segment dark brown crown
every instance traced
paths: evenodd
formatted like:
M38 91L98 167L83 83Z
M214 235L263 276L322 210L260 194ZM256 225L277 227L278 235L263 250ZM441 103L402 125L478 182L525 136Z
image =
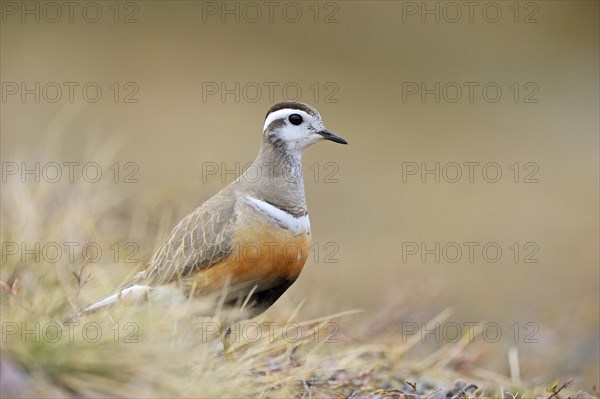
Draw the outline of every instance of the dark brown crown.
M312 107L306 104L298 102L289 102L281 102L274 105L270 108L265 117L266 119L270 113L275 112L282 109L294 109L301 110L313 116L315 116L319 113Z

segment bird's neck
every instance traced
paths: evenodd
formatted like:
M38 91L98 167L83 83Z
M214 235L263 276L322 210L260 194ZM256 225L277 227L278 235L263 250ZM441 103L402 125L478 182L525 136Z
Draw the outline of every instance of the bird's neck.
M301 159L301 152L293 153L288 152L284 146L278 146L265 139L256 159L250 167L242 174L240 183L245 185L247 190L259 199L267 202L295 216L302 216L307 214Z

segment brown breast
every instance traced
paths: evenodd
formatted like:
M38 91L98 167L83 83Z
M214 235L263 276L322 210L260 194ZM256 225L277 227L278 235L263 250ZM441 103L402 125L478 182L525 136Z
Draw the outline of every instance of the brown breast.
M271 219L258 213L251 212L240 217L236 231L233 237L233 253L223 261L199 272L194 275L198 293L217 290L222 288L229 277L231 287L241 286L248 287L248 292L254 285L266 289L271 288L273 282L287 282L292 283L299 275L308 257L311 240L310 231L295 232L284 228Z

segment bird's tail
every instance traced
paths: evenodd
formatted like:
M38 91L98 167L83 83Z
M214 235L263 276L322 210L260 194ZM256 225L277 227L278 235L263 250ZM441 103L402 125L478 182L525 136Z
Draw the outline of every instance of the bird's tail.
M152 288L152 287L144 285L133 285L126 288L122 288L108 295L102 299L88 306L77 313L78 318L92 313L100 309L113 305L122 300L132 300L133 302L137 302L146 299Z

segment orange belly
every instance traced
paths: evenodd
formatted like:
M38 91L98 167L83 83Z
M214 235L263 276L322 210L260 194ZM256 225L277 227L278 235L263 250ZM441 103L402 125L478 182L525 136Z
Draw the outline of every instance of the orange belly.
M247 228L237 232L234 236L233 253L226 260L207 269L200 271L194 275L198 293L219 290L228 280L231 287L242 286L251 288L255 285L263 285L268 286L270 282L284 280L292 282L298 277L308 257L311 239L310 233L302 232L298 234L280 227L268 220L255 218L249 223L245 223Z

